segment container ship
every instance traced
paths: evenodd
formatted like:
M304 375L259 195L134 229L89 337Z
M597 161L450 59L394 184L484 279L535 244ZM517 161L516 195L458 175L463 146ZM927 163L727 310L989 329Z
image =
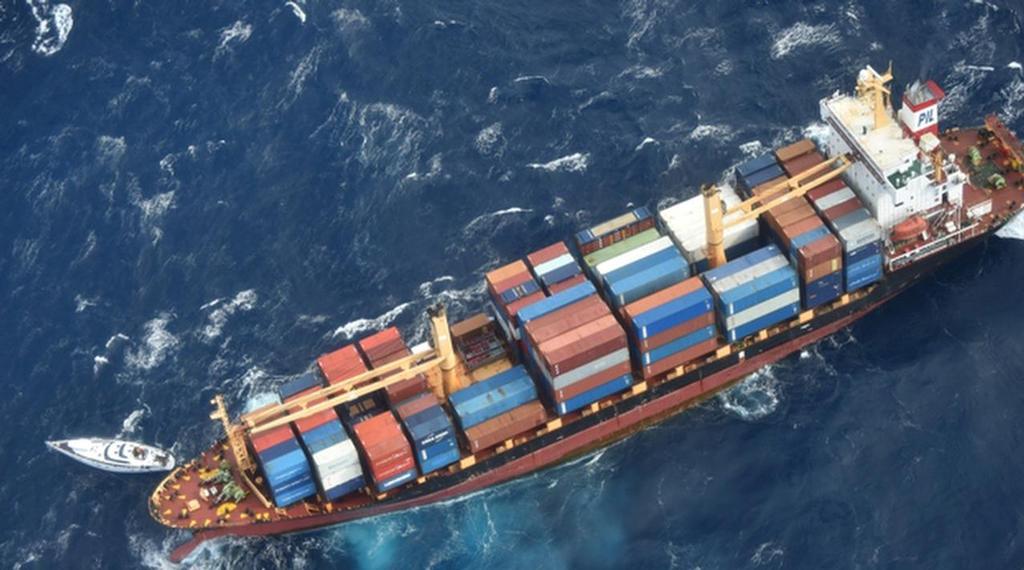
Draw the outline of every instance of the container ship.
M703 186L699 195L656 212L640 207L577 233L571 243L555 243L486 274L488 301L482 312L450 326L443 305L428 310L431 340L410 348L393 326L318 357L311 369L253 402L233 421L221 396L214 397L212 419L222 424L226 436L193 460L177 467L152 493L148 509L158 523L193 533L170 557L179 562L202 542L222 536L256 536L298 532L447 500L513 479L596 449L683 410L765 366L843 328L988 237L1024 205L1024 156L1020 142L993 114L979 128L939 130L938 110L945 93L932 80L905 88L897 113L890 94L891 68L883 74L868 66L858 72L854 94L837 93L819 101L826 133L821 141L801 140L738 165L721 184Z

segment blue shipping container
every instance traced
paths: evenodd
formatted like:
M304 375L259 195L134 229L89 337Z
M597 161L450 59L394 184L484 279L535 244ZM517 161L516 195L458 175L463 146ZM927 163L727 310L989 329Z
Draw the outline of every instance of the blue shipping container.
M833 223L838 232L845 229L872 217L869 212L864 208L860 208L838 219L833 221Z
M680 254L676 257L640 272L611 283L609 289L613 304L620 307L665 288L682 281L689 276L688 266Z
M718 310L725 316L731 316L789 291L797 288L799 279L795 270L788 265L764 275L760 278L743 284L719 294Z
M577 243L581 246L594 241L609 234L622 228L614 228L611 232L607 232L600 235L596 235L592 232L592 228L588 228L577 233L576 238ZM630 223L635 223L651 217L649 210L645 207L635 208L632 212L634 219L634 221Z
M786 320L796 315L800 309L800 304L797 302L782 308L734 329L727 331L727 337L730 342L734 342L756 332L774 325Z
M314 387L323 386L318 374L311 371L302 374L296 378L286 383L279 388L279 394L282 400Z
M717 268L711 269L704 273L703 276L708 284L712 284L723 278L730 276L742 270L782 254L776 245L772 244L753 251L743 256L732 260Z
M522 283L500 293L501 300L504 305L506 305L518 299L539 291L540 287L536 281L531 277L529 280Z
M744 175L739 177L740 183L747 191L751 191L755 187L779 177L785 177L785 172L777 165L772 165L764 169L749 175Z
M713 299L709 291L703 287L681 297L670 301L638 315L631 321L638 338L645 339L658 334L702 315L712 310Z
M797 251L802 247L831 234L827 227L823 225L822 226L801 234L792 240L791 244L790 253L794 259Z
M631 385L633 381L633 377L630 372L622 376L600 386L594 388L575 397L569 399L564 402L555 404L556 410L560 415L564 415L582 408L613 394L623 391Z
M416 469L414 468L399 474L389 479L377 483L377 488L379 492L383 492L389 490L407 482L416 477Z
M872 242L850 252L844 252L844 266L850 266L870 257L882 254L881 253L881 242Z
M464 430L494 417L537 398L535 384L522 366L517 367L452 394L449 400L454 410L460 426Z
M644 257L635 260L629 264L604 274L602 277L606 285L655 266L661 263L681 256L679 250L672 246L670 241L669 247L652 253Z
M811 309L838 298L843 292L843 280L841 271L837 271L810 283L803 284L801 294L802 301L804 309Z
M591 282L587 281L540 300L520 310L517 317L520 324L523 324L581 300L595 293L596 290Z
M778 166L775 157L772 153L767 153L745 162L737 166L735 170L738 175L745 177L764 170L772 166Z
M548 272L540 276L541 279L546 286L550 286L573 277L581 272L580 266L573 261L565 265L555 268Z

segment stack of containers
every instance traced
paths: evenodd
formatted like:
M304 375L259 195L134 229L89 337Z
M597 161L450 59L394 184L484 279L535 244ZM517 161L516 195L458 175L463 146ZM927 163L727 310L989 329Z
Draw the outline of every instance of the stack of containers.
M628 328L634 360L643 378L647 379L714 351L720 345L715 323L714 301L710 292L699 277L694 277L625 306L622 313Z
M774 179L781 177L784 173L781 167L777 164L775 156L768 153L738 165L735 170L737 187L748 196L752 195L752 189Z
M579 283L585 279L578 264L563 242L558 242L527 255L527 260L534 274L549 294L553 294Z
M787 259L775 245L769 245L702 274L715 298L719 323L729 341L734 342L763 329L770 327L796 315L800 309L800 294L797 275Z
M538 426L546 422L548 418L545 408L539 401L532 401L490 419L465 430L466 441L470 450L475 453L503 442Z
M693 273L699 273L708 270L706 224L704 198L699 195L664 209L658 213L662 224L691 266ZM754 250L759 246L759 227L755 219L737 223L730 223L737 215L728 213L723 220L728 224L723 233L723 244L729 259L741 256ZM721 197L727 208L733 208L742 201L734 189L728 185L720 187Z
M661 236L656 228L650 228L596 250L584 256L584 262L593 277L596 265L637 248L657 239Z
M407 357L412 354L401 337L396 327L390 327L358 342L359 348L372 368L377 368L394 361ZM400 402L423 392L427 390L427 379L422 373L386 387L385 392L389 404L393 407ZM395 373L390 373L383 376L385 378Z
M523 366L516 366L451 394L449 400L460 427L463 431L537 399L536 386Z
M398 406L396 411L414 448L415 458L421 473L424 475L445 467L459 460L460 456L455 433L451 420L432 394L424 393L407 400Z
M629 355L624 332L616 319L602 299L595 294L583 298L525 322L524 332L530 363L536 369L542 385L560 415L575 411L631 385L633 380L630 368Z
M519 340L518 333L515 326L516 315L520 309L544 298L545 294L523 261L518 260L514 262L487 273L485 279L487 283L492 309L499 324L503 329L508 339L513 340Z
M681 281L689 276L689 266L670 238L663 236L597 264L594 269L595 277L600 280L612 304L617 308Z
M368 467L371 477L378 492L383 492L414 479L416 475L416 463L409 443L402 431L401 427L390 410L387 410L355 425L353 431Z
M838 237L842 245L844 273L844 290L851 292L881 279L883 272L882 240L883 232L877 221L865 208L855 193L840 180L834 180L808 192L807 196Z
M576 240L579 252L585 256L593 252L630 237L650 228L654 227L654 220L647 208L641 207L622 215L577 233Z
M325 500L332 501L357 490L366 484L358 452L342 426L336 413L332 408L294 422L310 459L320 490Z
M330 385L337 384L368 371L366 364L356 345L349 345L318 358L318 366ZM342 422L350 429L356 424L360 422L383 412L387 407L384 397L379 390L343 404L338 407Z
M253 436L251 441L275 505L281 509L313 495L317 492L305 454L294 436L290 425L283 425Z

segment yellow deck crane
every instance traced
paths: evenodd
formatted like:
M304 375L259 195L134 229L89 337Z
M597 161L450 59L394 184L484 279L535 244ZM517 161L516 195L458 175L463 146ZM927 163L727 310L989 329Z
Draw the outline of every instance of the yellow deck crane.
M885 85L893 80L892 63L890 62L889 67L885 74L880 74L869 65L858 74L856 89L857 95L873 108L874 122L874 128L878 129L891 122L892 111L891 90Z
M439 389L447 395L461 388L462 377L457 370L458 361L454 350L445 307L440 303L427 311L430 318L433 348L389 363L282 404L268 406L242 416L237 424L230 424L228 412L221 394L213 398L215 409L210 419L219 420L224 427L232 454L244 480L269 509L270 504L251 481L250 474L255 472L255 464L246 444L246 431L253 435L278 427L340 405L420 374L430 372L435 368L439 369L440 383Z
M719 188L715 185L707 185L702 188L702 194L704 198L708 263L712 269L727 262L724 245L724 232L726 228L751 220L791 199L801 197L809 191L837 177L853 164L851 157L845 156L827 160L791 178L768 187L760 196L755 196L727 209L722 201Z

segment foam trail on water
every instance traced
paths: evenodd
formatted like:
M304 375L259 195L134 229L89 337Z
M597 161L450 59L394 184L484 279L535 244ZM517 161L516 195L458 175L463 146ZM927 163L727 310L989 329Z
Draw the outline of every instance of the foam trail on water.
M778 392L778 383L773 373L774 367L769 365L750 375L738 384L720 394L718 398L725 410L745 421L754 421L759 420L773 413L778 407L780 400Z
M1024 213L1019 213L997 231L995 235L1000 238L1009 239L1024 240Z
M370 319L362 318L351 321L335 329L332 336L343 336L350 339L364 332L376 331L388 326L393 322L408 308L413 305L411 302L406 302L396 306L378 317Z
M590 153L574 153L569 155L561 157L545 163L528 163L527 167L537 170L542 170L550 172L583 172L589 167Z

